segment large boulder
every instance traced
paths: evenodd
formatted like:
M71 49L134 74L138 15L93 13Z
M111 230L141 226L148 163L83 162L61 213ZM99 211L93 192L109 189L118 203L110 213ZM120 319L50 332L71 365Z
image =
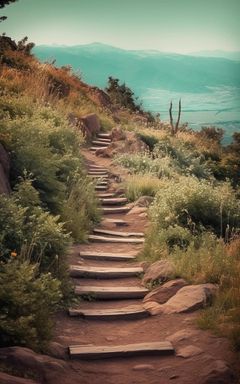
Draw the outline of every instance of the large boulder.
M211 300L216 293L217 289L218 289L216 285L212 284L201 284L197 285L190 285L182 288L171 298L164 304L160 305L159 313L168 314L178 313L191 312L197 310L206 306Z
M83 132L87 138L90 138L100 131L101 127L99 119L97 115L93 113L80 118L83 124L82 130L83 128Z
M0 372L0 383L3 384L37 384L37 382L30 379L22 378L10 375L6 373Z
M173 276L174 272L174 268L173 263L169 262L171 261L165 260L164 259L156 262L151 265L147 270L142 280L143 285L144 284L151 283L157 281L160 283L170 279Z
M0 194L5 193L5 194L9 194L11 190L10 187L9 179L10 163L10 158L7 152L4 148L2 144L0 142Z
M169 281L162 285L156 288L150 292L145 296L143 301L145 302L154 301L160 304L162 304L166 302L173 296L183 287L187 285L186 281L183 279L178 278L180 279L176 279Z
M8 366L12 366L20 370L31 370L39 377L41 381L48 383L52 383L59 382L58 378L65 374L67 370L68 366L63 360L55 359L45 355L41 355L36 353L30 349L26 348L16 347L11 347L7 348L0 348L0 362L4 363Z

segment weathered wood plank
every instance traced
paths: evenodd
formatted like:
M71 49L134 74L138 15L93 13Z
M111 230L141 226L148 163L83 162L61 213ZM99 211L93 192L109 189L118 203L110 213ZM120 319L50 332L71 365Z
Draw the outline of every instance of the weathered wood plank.
M140 356L159 355L167 355L174 354L174 349L172 345L169 341L162 341L160 342L154 342L134 344L121 345L113 346L103 346L81 345L74 345L69 347L69 353L71 358L86 359L102 359L118 357Z
M103 207L99 210L101 210L103 214L112 214L125 213L129 212L131 208L123 206L124 207Z
M127 299L137 299L144 298L147 293L149 292L146 288L142 287L135 286L127 287L120 287L112 286L114 287L100 286L86 286L82 285L80 286L76 286L75 289L75 293L78 295L85 297L91 296L95 298L96 299L104 300Z
M96 191L104 191L108 189L108 185L102 185L104 186L98 185L96 185L95 188Z
M103 205L113 205L124 204L128 202L128 199L124 197L119 197L121 198L114 197L116 198L101 198L100 201Z
M88 251L80 251L79 256L80 254L80 257L88 259L100 260L119 261L128 261L135 260L137 255L138 254L128 254L112 253Z
M140 244L145 242L144 238L130 238L112 237L108 237L93 235L89 235L88 238L91 241L95 242L110 243L127 243Z
M88 171L88 175L101 176L108 176L108 175L107 171L100 171L95 170L91 171Z
M103 146L101 147L90 147L90 151L95 151L99 149L103 150L109 147L107 146Z
M111 268L105 267L83 266L75 265L70 265L70 276L75 277L97 278L102 279L107 279L118 278L135 276L141 273L143 273L143 268L141 267L120 267L116 268L112 267Z
M102 138L106 138L111 139L111 134L107 133L99 133L98 132L97 137Z
M104 142L112 142L111 138L105 138L97 136L97 139Z
M134 305L121 308L106 308L98 309L70 308L68 312L71 317L77 317L89 319L110 320L134 320L150 316L150 314L143 306L139 305Z
M115 224L117 226L127 226L130 224L127 221L119 219L109 219L107 218L103 220L103 224L106 224L104 223L109 224L107 223L111 224Z
M115 197L115 194L113 193L98 193L97 196L99 198L110 198Z
M127 237L144 237L144 233L138 232L121 232L109 230L102 229L98 228L94 228L93 231L94 233L108 235L112 236Z
M92 143L92 145L101 146L105 145L103 146L109 146L110 144L110 142L103 142L100 140L93 140Z

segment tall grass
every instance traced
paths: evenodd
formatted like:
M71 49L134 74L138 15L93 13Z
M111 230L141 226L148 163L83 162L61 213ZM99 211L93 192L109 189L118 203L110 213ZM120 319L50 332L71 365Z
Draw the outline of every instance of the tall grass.
M139 197L144 196L155 196L158 191L161 187L164 182L164 181L159 179L155 177L150 174L146 174L142 175L141 174L137 175L132 175L127 178L124 184L125 189L127 198L131 201L136 201Z

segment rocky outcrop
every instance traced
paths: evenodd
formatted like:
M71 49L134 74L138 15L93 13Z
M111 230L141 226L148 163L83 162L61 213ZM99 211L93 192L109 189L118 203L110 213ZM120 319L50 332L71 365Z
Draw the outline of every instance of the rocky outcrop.
M154 198L151 196L141 196L138 200L134 202L134 206L143 207L149 207L152 202L153 202Z
M170 279L174 273L174 267L172 263L170 261L166 260L159 260L151 265L147 270L142 280L143 284L145 284L157 281L160 283Z
M236 382L235 379L236 379L235 375L226 362L222 360L217 360L213 362L206 366L203 366L202 373L200 379L200 383L203 384L228 384Z
M81 120L83 124L83 132L87 138L91 138L99 132L101 128L99 119L97 115L93 113L85 116L81 118Z
M186 281L183 279L176 279L167 282L161 286L160 286L156 288L146 295L143 301L145 302L154 301L160 304L162 304L166 302L173 296L182 288L187 285Z
M5 194L9 194L11 189L10 188L9 178L10 164L10 160L9 156L7 152L4 148L2 144L0 142L0 194L5 193Z
M124 132L121 128L117 127L112 130L111 135L112 139L112 143L108 147L104 149L99 149L95 152L97 156L111 158L118 154L127 153L137 153L147 151L150 149L134 132Z

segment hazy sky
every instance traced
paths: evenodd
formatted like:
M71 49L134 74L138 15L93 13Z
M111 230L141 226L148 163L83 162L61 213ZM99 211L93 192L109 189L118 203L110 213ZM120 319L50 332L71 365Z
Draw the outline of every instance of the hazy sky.
M6 21L0 24L0 32L5 32L17 40L27 35L29 39L37 44L63 44L68 45L85 44L93 42L100 42L128 49L156 49L164 51L181 52L189 52L203 50L240 50L240 24L239 20L240 10L240 0L20 0L16 3L6 7L0 12L9 17Z

